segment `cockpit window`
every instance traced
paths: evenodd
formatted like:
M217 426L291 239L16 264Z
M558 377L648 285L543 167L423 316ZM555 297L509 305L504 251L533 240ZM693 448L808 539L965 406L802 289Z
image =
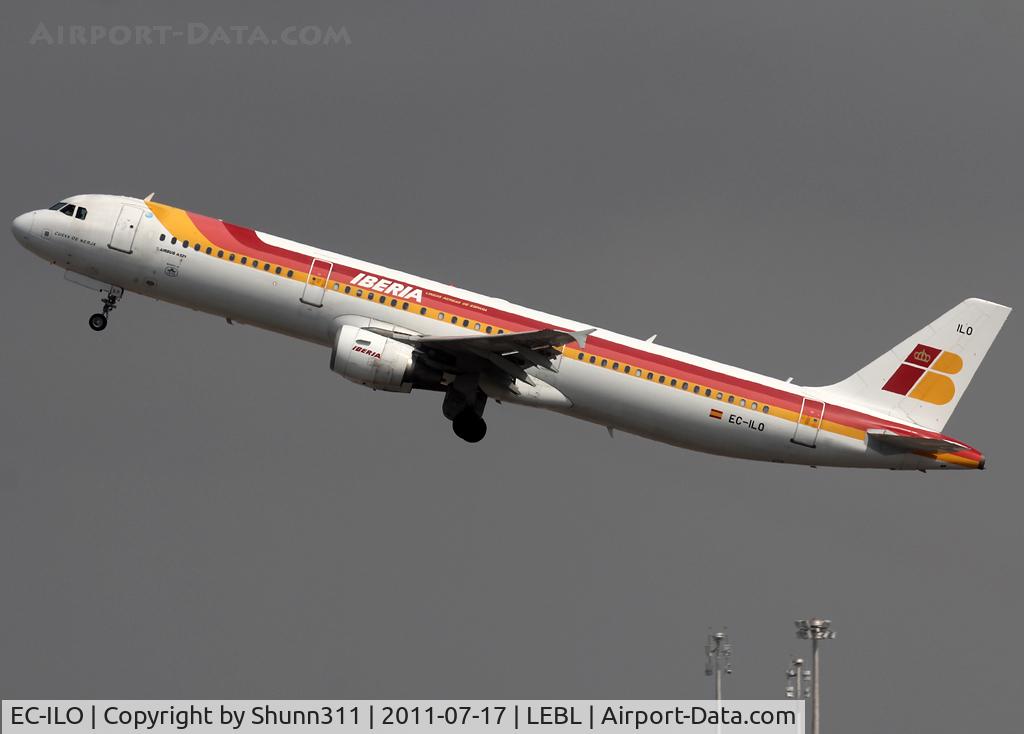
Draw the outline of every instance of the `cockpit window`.
M75 205L71 204L67 204L59 210L60 212L68 216L73 216L75 209Z
M83 207L79 206L76 211L75 217L80 220L85 220L87 215L87 209Z
M59 210L66 206L66 202L60 201L59 201L49 207L49 210Z

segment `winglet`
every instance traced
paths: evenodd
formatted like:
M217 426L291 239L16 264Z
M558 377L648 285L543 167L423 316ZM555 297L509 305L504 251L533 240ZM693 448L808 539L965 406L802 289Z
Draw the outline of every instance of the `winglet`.
M597 328L590 328L581 331L569 332L570 335L573 336L581 349L585 348L587 337L594 332Z
M155 192L152 192L146 196L142 201L149 202L154 198Z

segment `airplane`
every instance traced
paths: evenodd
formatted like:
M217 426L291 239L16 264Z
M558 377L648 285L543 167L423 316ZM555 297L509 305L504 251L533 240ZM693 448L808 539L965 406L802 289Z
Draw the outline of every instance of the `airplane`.
M414 389L443 392L442 412L459 438L474 444L487 433L483 413L488 400L546 409L606 427L683 448L729 457L799 465L895 469L984 469L985 457L976 449L941 432L1012 309L978 298L968 298L846 379L828 386L805 387L644 341L160 203L151 194L143 199L111 195L78 195L16 217L11 225L16 240L35 255L65 270L65 279L101 293L102 311L89 316L89 327L101 332L128 291L329 347L331 370L353 382L377 390L406 393Z

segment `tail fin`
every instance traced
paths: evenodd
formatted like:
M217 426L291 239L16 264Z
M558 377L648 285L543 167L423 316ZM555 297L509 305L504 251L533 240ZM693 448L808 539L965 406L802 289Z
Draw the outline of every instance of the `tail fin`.
M859 403L892 416L896 419L910 422L931 430L941 431L946 423L1011 311L1009 307L971 297L964 301L842 382L820 389L826 393L831 393L836 399Z

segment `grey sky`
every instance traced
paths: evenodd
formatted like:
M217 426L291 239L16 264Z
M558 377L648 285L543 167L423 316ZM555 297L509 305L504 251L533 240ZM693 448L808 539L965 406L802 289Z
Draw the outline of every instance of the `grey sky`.
M473 447L452 436L436 395L382 396L333 376L325 350L130 295L100 336L85 325L99 301L7 238L0 251L6 335L0 369L5 420L0 425L0 610L0 692L6 697L701 697L709 692L700 657L708 625L729 625L737 647L731 696L779 697L797 616L830 615L841 637L826 650L824 709L829 732L997 730L1015 720L1023 647L1014 626L1024 615L1019 458L1020 315L1013 315L947 429L988 454L988 471L925 475L769 466L688 453L540 412L490 405L488 439ZM839 380L968 295L1020 306L1024 105L1024 13L1015 2L717 2L407 3L5 3L0 27L5 175L0 178L7 218L73 193L150 193L163 201L645 338L810 385ZM259 25L272 35L289 25L345 26L352 44L321 48L273 46L53 46L28 43L38 24Z

